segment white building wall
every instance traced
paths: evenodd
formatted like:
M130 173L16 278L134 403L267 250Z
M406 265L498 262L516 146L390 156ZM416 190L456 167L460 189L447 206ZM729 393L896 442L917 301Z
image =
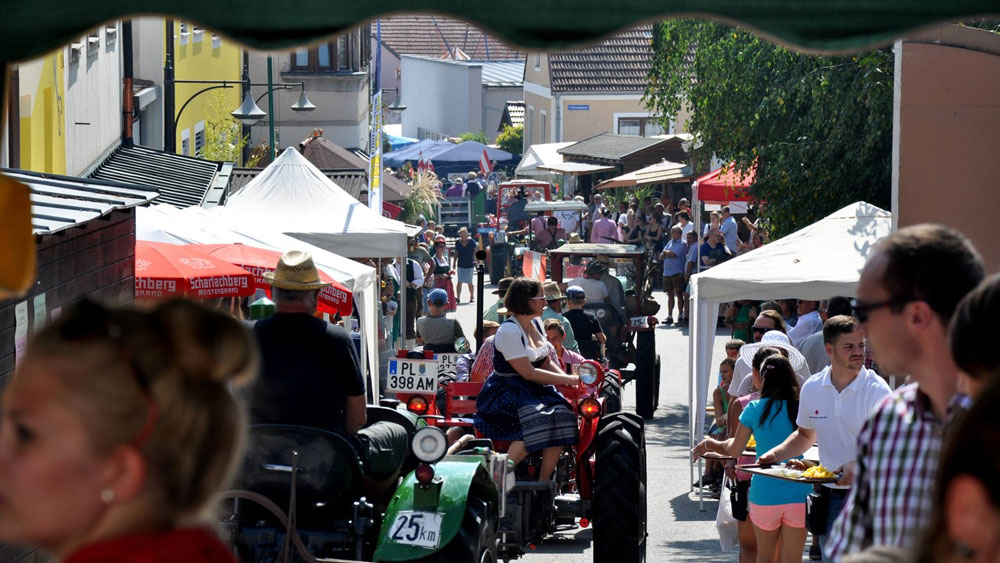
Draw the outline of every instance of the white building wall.
M403 55L401 59L402 68L401 81L403 100L408 108L401 115L403 136L415 138L426 138L428 134L454 136L471 131L479 131L482 127L483 96L482 91L482 70L481 65Z
M71 57L70 48L66 48L65 83L66 170L68 175L80 175L119 140L122 132L122 88L121 23L101 24L94 32L99 44L89 44L87 35L78 57Z
M506 107L508 101L524 101L523 88L519 87L483 87L484 104L483 105L483 120L482 124L479 128L484 130L488 139L493 142L499 134L497 130L503 113Z

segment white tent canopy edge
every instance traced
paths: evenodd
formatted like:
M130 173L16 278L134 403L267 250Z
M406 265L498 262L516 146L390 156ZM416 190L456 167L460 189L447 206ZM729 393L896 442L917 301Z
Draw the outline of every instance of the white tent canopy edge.
M866 202L857 202L841 209L817 222L752 252L693 276L691 282L691 324L689 340L689 425L691 445L703 435L709 382L712 371L712 354L716 329L715 319L719 304L742 299L766 300L788 298L823 300L837 295L854 296L860 273L868 256L877 243L891 233L891 213Z

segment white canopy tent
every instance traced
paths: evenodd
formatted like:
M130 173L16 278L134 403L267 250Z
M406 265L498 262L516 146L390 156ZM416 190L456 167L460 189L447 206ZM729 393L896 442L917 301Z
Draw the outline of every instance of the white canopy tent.
M136 213L136 239L177 244L217 244L240 243L282 252L294 249L309 251L312 255L317 267L352 291L360 311L361 353L369 368L370 387L377 396L378 389L377 340L377 321L373 314L366 314L367 304L377 300L376 276L373 268L263 227L241 225L233 226L220 224L215 215L200 207L193 207L181 210L168 205L156 205L149 207L138 207Z
M709 382L714 367L712 355L719 304L742 299L764 300L790 298L821 300L836 296L854 296L862 267L874 246L891 232L891 213L865 202L858 202L842 209L811 225L753 251L693 276L691 282L691 297L693 313L691 317L689 368L689 427L692 446L703 435Z
M571 142L564 142L562 143L555 143L535 144L530 146L515 169L515 175L518 177L530 177L542 179L547 179L552 173L548 170L541 170L537 167L541 165L547 165L563 163L563 156L557 151L575 143Z
M288 148L260 174L240 190L229 197L225 205L213 208L231 224L254 225L265 225L273 231L279 231L316 246L349 258L397 258L406 256L406 226L401 222L386 218L359 201L333 182L294 148Z

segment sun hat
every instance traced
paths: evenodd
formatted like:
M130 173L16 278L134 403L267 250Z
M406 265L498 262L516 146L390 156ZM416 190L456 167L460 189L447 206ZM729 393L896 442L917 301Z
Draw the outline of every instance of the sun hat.
M492 292L493 294L501 296L501 298L504 296L512 283L514 278L510 277L506 277L499 280L497 289Z
M271 286L281 289L303 291L317 290L327 287L331 283L321 281L317 269L309 252L293 250L283 254L273 272L266 272L262 275Z
M574 232L569 235L568 243L575 244L581 244L584 242L581 237L579 233Z
M586 274L593 274L603 272L606 268L605 264L598 260L591 260L587 265L585 271Z
M783 349L788 352L788 358L795 372L800 375L810 370L804 357L791 343L786 334L776 330L770 330L763 335L760 342L747 344L741 347L739 352L740 356L748 365L752 365L752 361L754 356L758 350L764 347L773 347ZM807 372L804 377L810 377Z
M567 287L566 294L568 299L576 301L585 300L586 296L585 291L579 286L573 286Z
M440 305L446 304L448 301L448 294L444 289L440 288L436 288L429 292L427 298L427 302L431 304Z
M546 301L552 301L564 299L566 296L562 294L557 282L553 281L547 281L543 283L543 294Z

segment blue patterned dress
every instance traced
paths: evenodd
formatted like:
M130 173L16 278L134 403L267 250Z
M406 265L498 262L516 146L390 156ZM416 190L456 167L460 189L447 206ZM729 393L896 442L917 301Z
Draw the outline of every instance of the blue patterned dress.
M477 412L474 419L475 428L488 438L499 441L524 441L526 450L531 452L554 446L563 446L576 444L578 436L578 422L567 401L552 385L543 385L523 379L504 357L499 338L495 338L494 371L485 384L477 398ZM534 367L540 367L550 355L552 345L546 344L545 348L531 348L519 324L513 319L509 319L502 324L500 331L516 331Z

